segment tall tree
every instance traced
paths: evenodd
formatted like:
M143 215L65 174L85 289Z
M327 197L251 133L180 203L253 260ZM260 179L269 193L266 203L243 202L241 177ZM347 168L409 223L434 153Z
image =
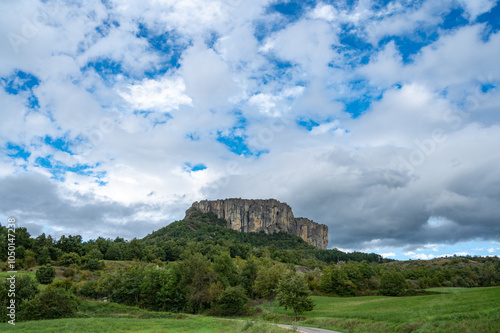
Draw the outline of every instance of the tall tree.
M272 304L280 279L283 275L285 271L285 267L281 264L277 264L271 267L264 266L260 269L257 274L254 285L254 291L258 294L270 300L270 307Z
M286 309L291 308L294 310L295 321L297 321L297 314L300 314L306 311L312 311L314 307L314 303L310 297L311 293L303 277L295 272L289 272L280 282L277 288L277 299L280 305Z

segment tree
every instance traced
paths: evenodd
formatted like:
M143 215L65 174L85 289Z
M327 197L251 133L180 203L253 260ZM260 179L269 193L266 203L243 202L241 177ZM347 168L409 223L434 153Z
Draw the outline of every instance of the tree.
M58 288L52 288L49 286L45 291L38 295L33 299L25 303L21 311L20 317L25 320L33 320L52 319L73 317L76 312L78 304L78 300L71 292Z
M103 261L100 261L96 259L89 259L85 265L85 268L91 271L94 271L102 269L106 266L105 265Z
M142 257L143 249L143 245L138 239L134 238L128 243L127 243L125 251L124 256L126 260L131 260L136 259L140 260Z
M180 281L177 287L187 295L188 306L190 311L195 312L203 309L205 305L209 305L217 300L219 296L216 292L218 290L223 291L215 284L217 276L215 272L209 264L208 259L199 253L186 255L183 261L179 262L177 266L180 276Z
M35 280L27 275L26 275L15 278L15 305L18 309L22 307L24 303L34 298L39 292L38 285ZM0 322L5 322L10 319L7 316L8 311L7 306L10 305L10 297L8 297L9 292L10 288L10 281L5 279L5 282L0 282Z
M35 266L36 266L36 258L35 253L31 250L26 250L25 255L24 264L26 268L31 268Z
M80 255L84 254L83 253L82 237L79 235L74 236L70 235L67 238L64 234L57 242L56 245L59 249L66 253L75 252Z
M277 290L277 299L280 305L284 307L285 309L292 308L295 316L295 321L297 321L297 314L300 314L306 311L312 311L314 307L314 303L310 297L311 293L304 279L295 272L290 272L279 283Z
M269 298L270 302L270 306L272 306L273 299L280 280L285 270L284 266L280 264L277 264L269 268L264 266L260 269L257 274L254 285L254 291L258 294L265 298Z
M215 256L213 264L213 267L218 279L224 287L233 286L237 285L239 281L238 280L238 276L236 268L228 252L224 252L219 255Z
M80 256L75 252L72 252L68 253L64 253L59 260L59 265L67 267L73 264L79 265L80 263Z
M45 266L41 266L36 272L36 278L39 283L44 284L50 284L54 279L55 275L55 271L53 267L49 264Z
M405 293L406 289L406 281L404 277L401 273L397 272L388 272L383 273L381 277L379 291L382 295L389 296L399 296Z
M239 286L234 287L229 287L224 290L221 294L218 301L221 314L229 316L236 315L240 315L245 314L248 308L248 298L243 287Z
M38 253L37 259L37 263L40 265L44 265L50 263L51 259L49 247L45 246L41 248L41 249Z
M351 296L355 294L356 288L352 281L348 280L348 276L344 270L336 266L332 266L324 270L323 275L321 278L320 284L322 291L329 293L333 293L342 296Z
M111 243L106 253L105 254L105 258L108 260L122 260L123 258L122 243L118 243L114 242L116 243Z
M243 266L241 273L241 282L243 287L251 298L254 298L254 293L253 288L255 281L257 277L258 268L258 264L256 259L254 256L250 256Z

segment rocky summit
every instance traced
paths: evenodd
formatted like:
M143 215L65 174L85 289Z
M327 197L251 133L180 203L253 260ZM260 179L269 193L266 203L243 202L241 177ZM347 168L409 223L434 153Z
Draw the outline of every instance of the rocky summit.
M234 198L210 201L206 200L193 203L190 209L187 210L186 215L187 217L194 208L204 213L210 212L214 214L219 218L226 220L228 228L246 233L263 231L268 234L270 234L281 231L296 235L301 238L309 244L319 249L326 249L328 242L328 226L316 223L309 219L300 217L295 218L289 205L274 199L260 200Z

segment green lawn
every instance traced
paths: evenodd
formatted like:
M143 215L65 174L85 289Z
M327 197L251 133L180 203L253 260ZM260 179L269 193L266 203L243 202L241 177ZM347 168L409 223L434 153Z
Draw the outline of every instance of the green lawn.
M63 333L70 332L135 332L195 332L204 333L219 332L223 333L244 332L254 332L271 333L286 332L286 330L263 324L254 324L250 322L240 321L235 321L199 316L191 316L186 318L180 319L157 318L153 319L117 318L88 318L66 319L23 322L18 323L14 326L7 324L0 324L0 331L5 332L59 332Z
M316 304L315 309L302 315L305 320L301 321L300 325L327 328L347 332L469 332L474 333L487 332L496 333L500 332L500 287L467 289L463 288L441 288L440 292L448 292L443 294L409 297L382 297L378 296L349 298L313 297ZM268 304L261 307L266 312L260 316L265 320L272 319L282 321L292 317L292 310L285 311L281 308L275 306L270 308Z
M109 332L198 332L202 333L221 332L275 333L286 332L286 330L262 323L254 323L247 320L231 320L202 316L149 311L135 307L125 306L120 304L89 301L81 304L77 314L78 318L22 322L17 322L15 326L6 323L0 324L0 332Z

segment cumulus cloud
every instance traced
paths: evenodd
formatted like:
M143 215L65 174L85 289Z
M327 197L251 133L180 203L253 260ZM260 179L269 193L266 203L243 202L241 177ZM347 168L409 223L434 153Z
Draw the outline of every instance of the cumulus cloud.
M231 197L274 198L289 203L297 216L306 216L329 226L330 247L364 250L378 249L393 258L400 247L407 257L425 259L440 256L441 245L480 239L498 240L500 174L496 167L500 162L497 144L500 140L499 91L500 72L496 59L500 49L500 36L491 20L474 21L495 6L494 1L425 1L411 6L405 1L392 1L383 6L370 1L328 3L319 1L289 13L267 0L247 2L207 1L94 1L81 4L27 0L1 4L0 29L7 47L0 50L0 184L0 216L15 215L33 232L78 233L88 236L141 236L182 216L193 200ZM465 23L445 29L442 25L450 11L463 8Z
M128 85L129 92L120 92L120 95L128 102L132 104L134 108L146 110L153 109L168 111L179 108L179 106L184 104L188 105L192 105L192 100L189 96L185 95L185 84L181 78L172 79L164 78L161 80L146 80L136 85Z

